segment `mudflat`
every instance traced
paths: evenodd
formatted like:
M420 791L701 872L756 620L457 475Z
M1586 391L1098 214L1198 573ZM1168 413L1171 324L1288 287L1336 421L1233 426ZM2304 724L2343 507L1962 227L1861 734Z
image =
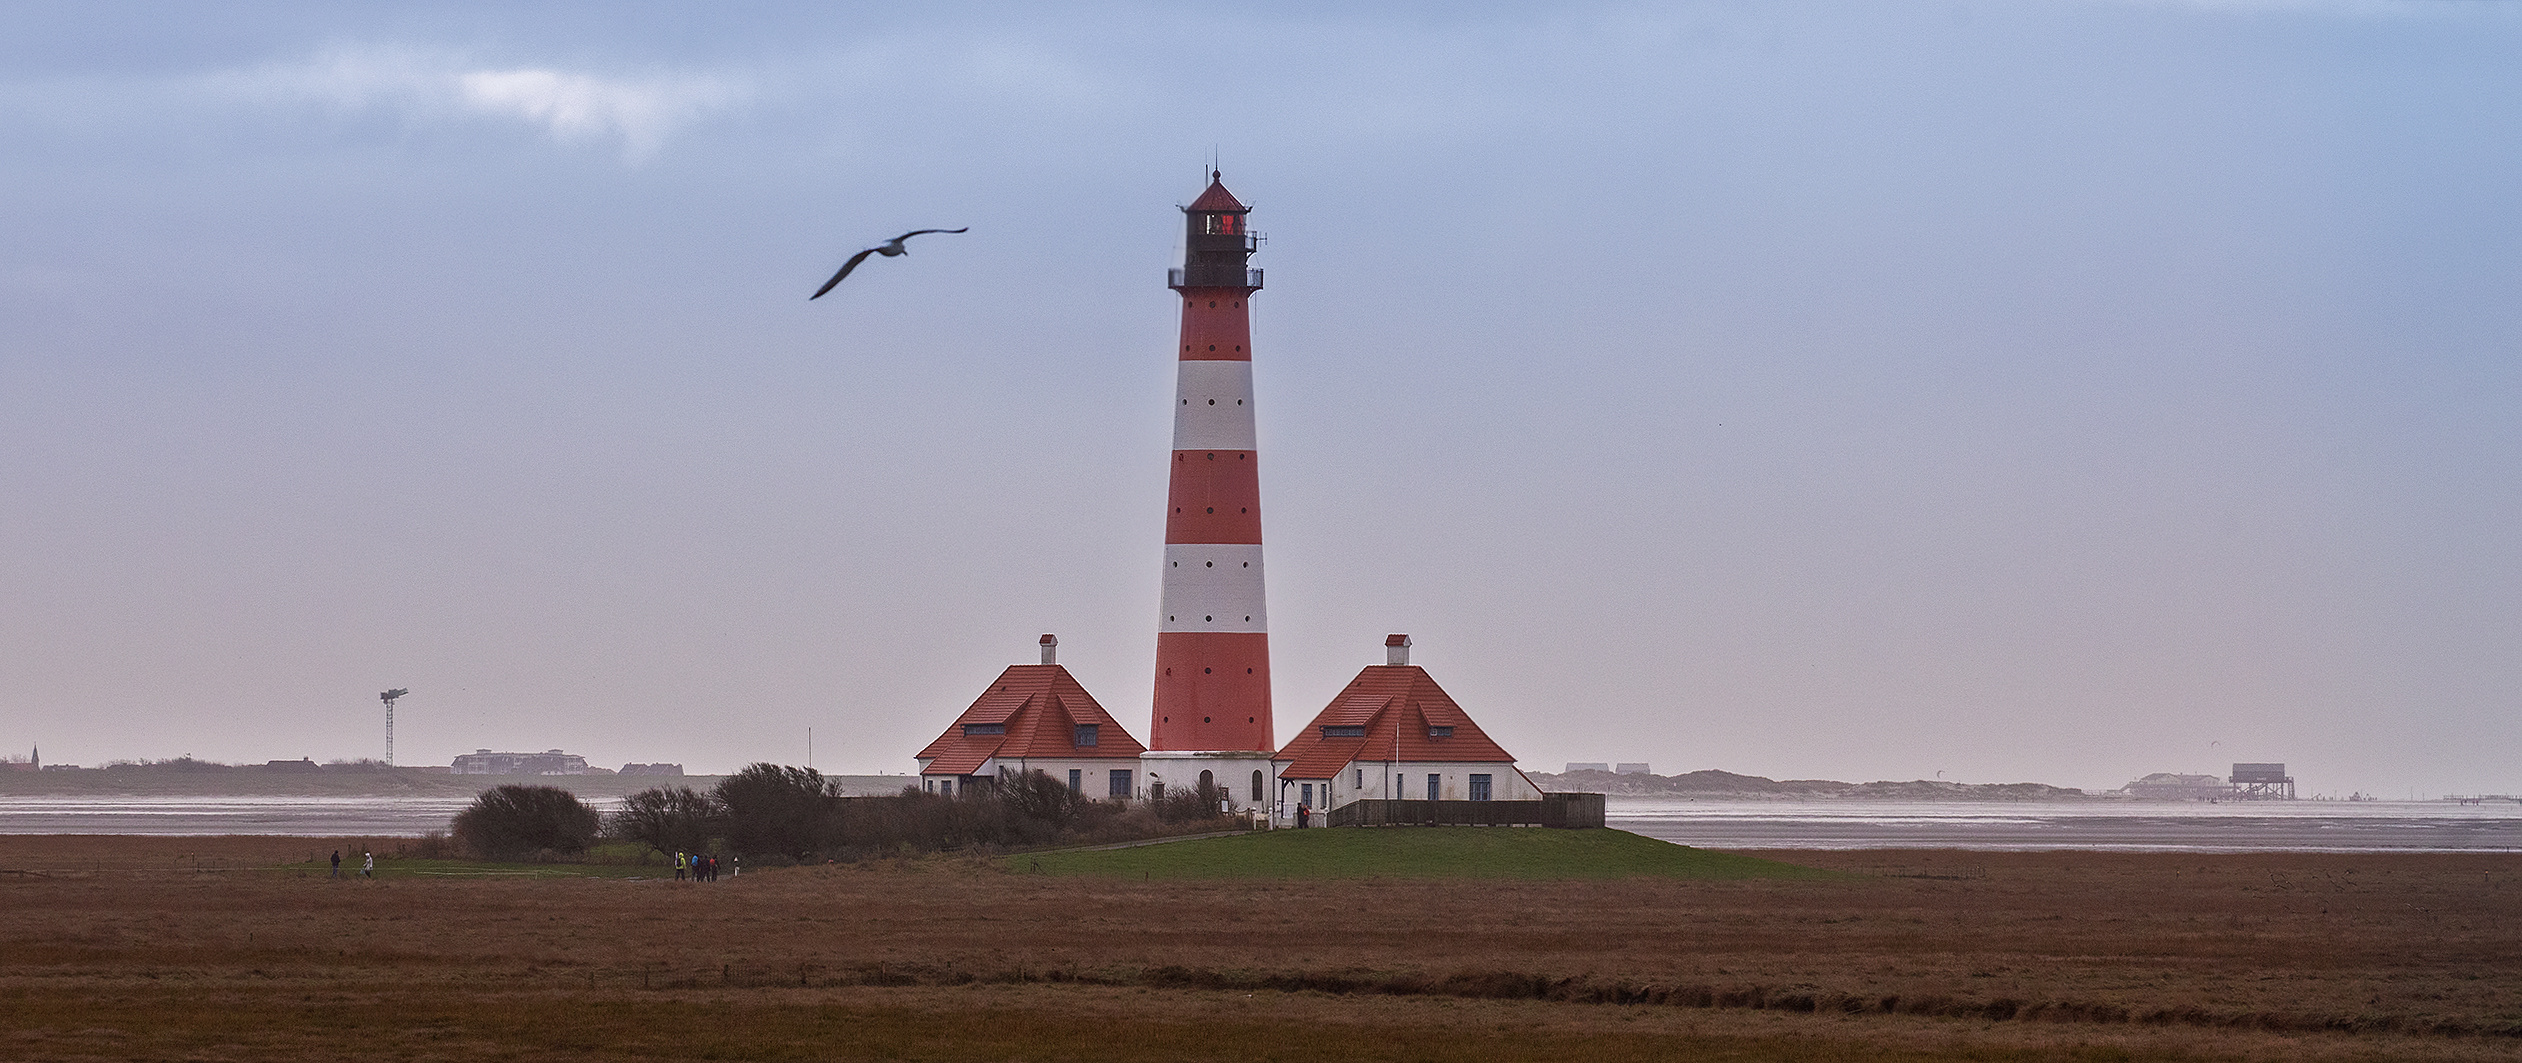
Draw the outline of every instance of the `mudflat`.
M1761 853L1840 876L1748 879L1178 878L1029 873L1023 861L949 858L751 871L716 883L446 872L388 856L377 881L335 881L303 862L344 844L341 839L0 836L0 1056L36 1059L823 1059L1232 1060L1609 1059L2522 1059L2522 857L2502 854L2170 854L1901 851Z

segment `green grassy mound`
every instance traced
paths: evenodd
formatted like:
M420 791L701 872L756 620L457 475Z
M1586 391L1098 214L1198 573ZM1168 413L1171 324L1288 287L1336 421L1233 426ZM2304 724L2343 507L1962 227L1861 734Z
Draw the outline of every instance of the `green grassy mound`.
M1647 877L1713 880L1764 878L1834 878L1837 874L1762 859L1683 846L1608 828L1575 830L1499 827L1401 827L1286 830L1096 851L1061 851L1011 857L1008 864L1016 871L1068 875L1107 875L1137 878L1477 878L1542 880Z

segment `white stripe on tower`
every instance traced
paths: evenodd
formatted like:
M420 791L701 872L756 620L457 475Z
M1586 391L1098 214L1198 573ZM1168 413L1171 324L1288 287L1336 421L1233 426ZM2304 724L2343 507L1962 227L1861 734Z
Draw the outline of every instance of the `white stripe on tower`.
M1178 451L1256 451L1256 433L1251 400L1251 363L1247 360L1228 361L1203 359L1179 361L1176 413L1172 446Z

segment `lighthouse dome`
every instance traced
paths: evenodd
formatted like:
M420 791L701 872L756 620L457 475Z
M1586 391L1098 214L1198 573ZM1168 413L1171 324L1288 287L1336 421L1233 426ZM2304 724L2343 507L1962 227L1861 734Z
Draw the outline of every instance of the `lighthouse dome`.
M1212 170L1212 183L1185 210L1196 212L1242 212L1250 209L1238 200L1222 185L1222 173Z

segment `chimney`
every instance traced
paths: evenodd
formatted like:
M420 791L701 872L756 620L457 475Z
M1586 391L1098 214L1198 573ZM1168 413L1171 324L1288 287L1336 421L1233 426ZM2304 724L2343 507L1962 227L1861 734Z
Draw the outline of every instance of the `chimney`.
M1409 664L1409 650L1412 644L1411 638L1406 634L1390 634L1385 643L1387 654L1387 666L1405 666Z
M1055 635L1047 633L1041 636L1039 641L1040 653L1040 663L1047 666L1056 664L1056 649L1058 641Z

